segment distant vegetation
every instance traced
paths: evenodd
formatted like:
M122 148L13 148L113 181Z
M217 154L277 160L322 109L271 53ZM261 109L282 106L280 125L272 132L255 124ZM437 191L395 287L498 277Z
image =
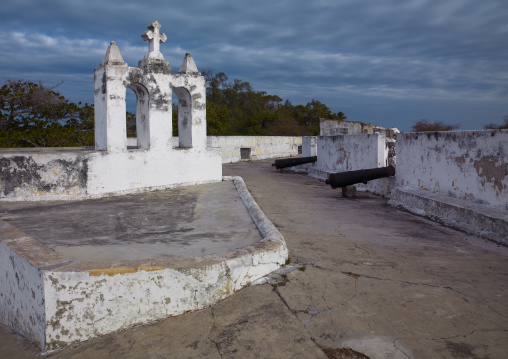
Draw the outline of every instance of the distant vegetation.
M272 135L287 136L318 135L320 118L344 120L346 116L342 112L334 113L324 104L317 100L313 99L305 105L292 105L289 100L284 100L276 95L270 95L263 91L254 91L250 83L239 80L228 81L228 76L221 72L216 74L211 71L204 71L207 82L207 126L209 135Z
M451 131L459 128L461 124L453 124L455 125L446 124L440 121L431 123L426 119L423 119L418 121L412 126L411 131L412 132L418 132L441 131Z
M319 135L319 118L345 120L346 116L342 112L334 113L324 104L317 100L313 99L305 105L294 105L276 95L270 95L263 91L255 91L249 83L236 79L229 81L227 74L204 71L207 82L207 135L263 135L286 136ZM0 90L0 147L57 147L94 146L94 116L93 105L86 103L73 104L55 91L56 87L47 87L41 83L35 83L20 80L5 82ZM136 136L135 115L127 112L127 135ZM173 105L173 134L177 135L178 128L177 123L178 107Z
M486 129L508 129L508 115L505 115L501 124L496 124L490 123L492 124L487 124L483 127Z
M418 132L441 131L450 131L458 129L460 126L460 124L446 124L440 121L431 123L426 119L423 119L416 122L411 128L411 132ZM484 125L484 129L508 129L508 115L505 115L501 124L496 124L492 123Z
M19 81L6 81L0 90L0 147L60 147L94 145L94 137L93 106L88 104L75 104L70 102L51 88L46 87L41 83L35 83Z

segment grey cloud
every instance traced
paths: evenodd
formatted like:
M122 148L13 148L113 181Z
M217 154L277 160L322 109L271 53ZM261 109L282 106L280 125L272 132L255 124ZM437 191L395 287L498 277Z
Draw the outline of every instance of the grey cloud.
M147 48L140 35L151 21L158 19L168 39L161 49L173 68L178 68L185 53L190 51L200 69L207 68L225 72L231 77L251 82L257 90L265 90L304 104L315 97L338 111L345 107L356 113L366 99L381 108L389 108L385 103L393 101L411 103L409 114L417 108L424 114L429 100L448 99L452 102L470 98L485 101L486 114L485 122L497 122L502 102L508 97L508 72L506 68L508 28L508 4L504 1L449 0L441 2L430 0L389 0L379 1L369 0L313 1L291 0L244 2L217 0L193 2L157 1L149 3L116 0L110 1L20 0L0 5L0 79L27 77L52 80L65 75L77 86L65 85L70 97L86 94L85 101L92 101L89 92L81 89L103 57L109 41L116 40L124 58L131 66L135 66Z

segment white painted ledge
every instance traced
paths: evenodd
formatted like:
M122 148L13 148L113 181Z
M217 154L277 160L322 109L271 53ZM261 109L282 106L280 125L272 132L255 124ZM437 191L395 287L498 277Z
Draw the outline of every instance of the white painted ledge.
M508 245L508 212L494 207L477 203L470 201L437 194L422 190L398 187L393 190L389 204L396 207L402 208L410 212L444 224L451 227L471 233L504 245Z

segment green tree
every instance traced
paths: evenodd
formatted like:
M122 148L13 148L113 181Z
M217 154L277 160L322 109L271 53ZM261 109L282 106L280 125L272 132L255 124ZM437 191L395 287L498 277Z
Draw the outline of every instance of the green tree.
M210 136L218 136L227 134L229 126L228 120L230 120L229 112L226 106L224 105L217 104L213 102L207 102L206 106L207 130L207 134Z
M261 91L254 91L250 83L236 79L230 82L226 74L222 73L215 74L211 71L205 71L204 74L207 81L207 122L209 135L258 135L268 128L269 124L277 119L276 111L282 99L274 95L269 95L265 92Z
M132 113L127 111L126 114L126 125L127 125L126 129L127 133L127 137L136 137L137 135L136 119L136 115Z
M332 113L328 107L324 104L317 100L313 99L305 106L296 106L297 110L295 114L296 120L301 124L309 128L311 135L319 135L320 129L320 118L330 118L334 117Z
M56 147L93 145L93 129L94 125L93 106L88 104L75 104L70 102L51 88L46 87L40 83L25 82L21 80L15 81L9 80L4 83L0 90L0 147L24 147L28 146L43 147Z
M207 69L203 73L207 81L207 123L209 135L319 135L320 118L332 118L340 120L347 119L343 112L334 113L324 104L317 100L313 99L305 105L293 106L289 100L284 101L278 95L270 95L263 91L255 91L249 83L236 79L230 82L225 72L216 73Z
M309 129L296 121L296 119L290 116L285 116L281 115L276 121L270 124L268 128L264 131L264 135L269 136L305 136L309 135Z
M339 112L335 114L334 113L333 119L340 120L338 121L343 121L347 119L347 118L343 112Z

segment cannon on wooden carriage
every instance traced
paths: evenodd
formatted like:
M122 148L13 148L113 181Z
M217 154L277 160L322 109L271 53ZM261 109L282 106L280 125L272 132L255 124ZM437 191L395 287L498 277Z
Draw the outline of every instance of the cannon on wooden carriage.
M276 167L276 169L280 169L288 167L291 167L303 164L310 163L317 161L317 156L313 156L311 157L299 157L283 159L275 160L275 162L271 165Z

